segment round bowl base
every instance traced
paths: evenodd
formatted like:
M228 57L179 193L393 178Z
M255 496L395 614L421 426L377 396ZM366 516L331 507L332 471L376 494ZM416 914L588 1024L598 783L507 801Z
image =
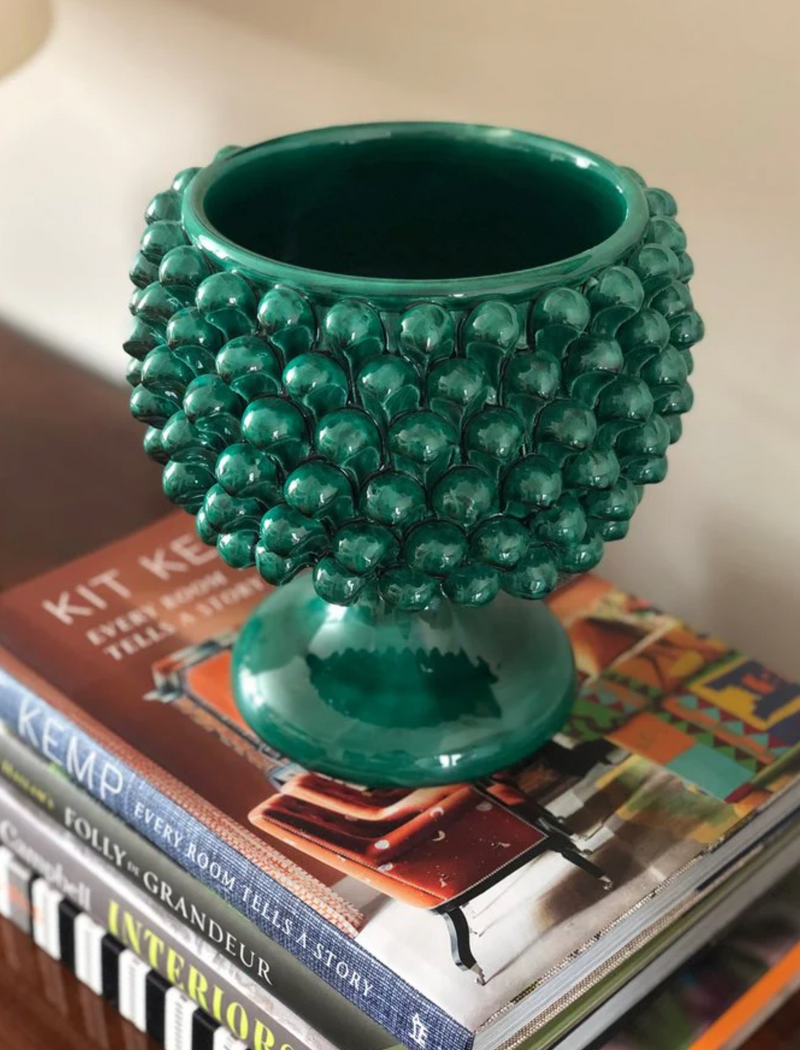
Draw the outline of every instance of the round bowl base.
M262 740L301 765L337 778L371 786L417 786L474 780L516 763L547 742L565 724L575 696L576 678L572 650L565 630L543 602L525 602L503 595L480 609L441 603L421 613L399 613L380 605L331 606L316 595L310 574L304 574L268 597L244 625L233 651L233 678L236 701L245 720Z

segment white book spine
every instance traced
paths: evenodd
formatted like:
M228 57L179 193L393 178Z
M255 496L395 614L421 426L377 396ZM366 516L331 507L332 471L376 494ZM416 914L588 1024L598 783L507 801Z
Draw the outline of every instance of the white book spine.
M44 950L50 953L47 925L47 903L50 893L50 888L44 880L40 878L34 881L31 888L32 918L32 934L34 942Z
M213 1050L247 1050L246 1044L237 1038L229 1031L222 1026L215 1031L213 1039Z
M60 925L60 915L59 906L64 896L53 888L48 886L48 893L45 906L46 912L47 945L45 949L56 960L61 960Z
M176 1050L192 1050L193 1034L192 1020L194 1014L198 1008L196 1004L192 1002L181 994L177 1007L178 1026L177 1037L178 1037Z
M192 1018L197 1006L191 1002L176 988L172 988L167 992L165 1006L165 1029L164 1050L192 1050Z
M56 960L60 960L59 905L64 896L46 883L43 879L39 878L33 882L31 896L33 912L32 917L32 930L34 942Z
M75 968L76 976L96 994L102 994L102 951L101 944L105 931L86 914L82 913L75 919Z
M120 954L118 967L119 979L119 1013L136 1026L142 1032L146 1031L146 1000L145 996L146 978L150 968L129 949Z
M10 918L11 911L9 869L13 856L10 850L5 847L0 847L0 914L5 918Z

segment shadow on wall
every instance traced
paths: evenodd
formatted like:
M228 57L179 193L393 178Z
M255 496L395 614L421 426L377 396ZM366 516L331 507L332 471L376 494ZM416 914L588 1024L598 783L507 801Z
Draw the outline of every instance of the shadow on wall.
M224 19L227 23L320 56L385 83L414 85L424 97L463 106L464 119L495 121L568 135L585 128L592 112L604 131L608 115L632 104L639 115L645 102L653 106L653 129L639 119L638 138L673 136L673 145L685 137L687 108L712 124L717 142L728 133L746 134L747 124L765 126L771 122L760 93L752 92L752 71L778 65L794 53L795 0L774 0L759 12L759 24L754 26L751 6L722 0L671 3L667 9L635 0L619 0L591 5L582 0L561 0L557 3L505 0L454 3L450 0L407 0L400 6L393 0L293 0L291 4L254 0L172 0L178 4ZM630 124L620 119L620 141L630 146ZM583 110L586 119L565 125L564 115ZM298 92L315 91L320 85L297 84Z
M704 538L707 544L708 571L704 579L709 622L714 623L714 632L729 643L752 655L783 676L800 681L800 577L796 544L781 546L776 535L767 529L757 535L735 534L729 529L720 530L720 535L710 526Z
M53 19L52 4L47 0L0 0L0 77L7 75L26 61L42 46L52 29Z

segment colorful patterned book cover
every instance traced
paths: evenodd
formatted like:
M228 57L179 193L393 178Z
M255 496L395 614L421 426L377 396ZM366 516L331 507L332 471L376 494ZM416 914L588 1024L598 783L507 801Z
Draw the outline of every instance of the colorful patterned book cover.
M253 573L235 573L198 542L180 513L0 597L0 719L200 880L208 885L413 1050L448 1050L510 1046L571 989L571 975L581 969L584 988L625 955L627 938L647 936L648 922L678 908L725 857L755 814L761 820L795 802L800 734L800 688L742 654L590 575L557 591L549 603L570 632L580 671L580 694L566 730L530 760L481 782L436 788L367 790L306 771L258 743L236 712L229 684L230 647L240 624L269 588Z

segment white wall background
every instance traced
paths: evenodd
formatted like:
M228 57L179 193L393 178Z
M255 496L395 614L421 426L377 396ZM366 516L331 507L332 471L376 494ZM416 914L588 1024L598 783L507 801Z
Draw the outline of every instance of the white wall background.
M205 163L224 142L245 143L308 126L376 119L459 119L519 126L570 139L639 169L650 182L675 192L699 272L692 289L709 331L697 350L696 406L672 455L668 482L650 491L626 540L611 550L602 567L607 574L800 678L800 142L800 4L793 0L451 0L55 0L51 33L35 57L0 83L0 315L110 377L121 378L125 363L119 344L127 328L127 269L137 244L145 202L182 166ZM21 12L35 0L17 0Z

